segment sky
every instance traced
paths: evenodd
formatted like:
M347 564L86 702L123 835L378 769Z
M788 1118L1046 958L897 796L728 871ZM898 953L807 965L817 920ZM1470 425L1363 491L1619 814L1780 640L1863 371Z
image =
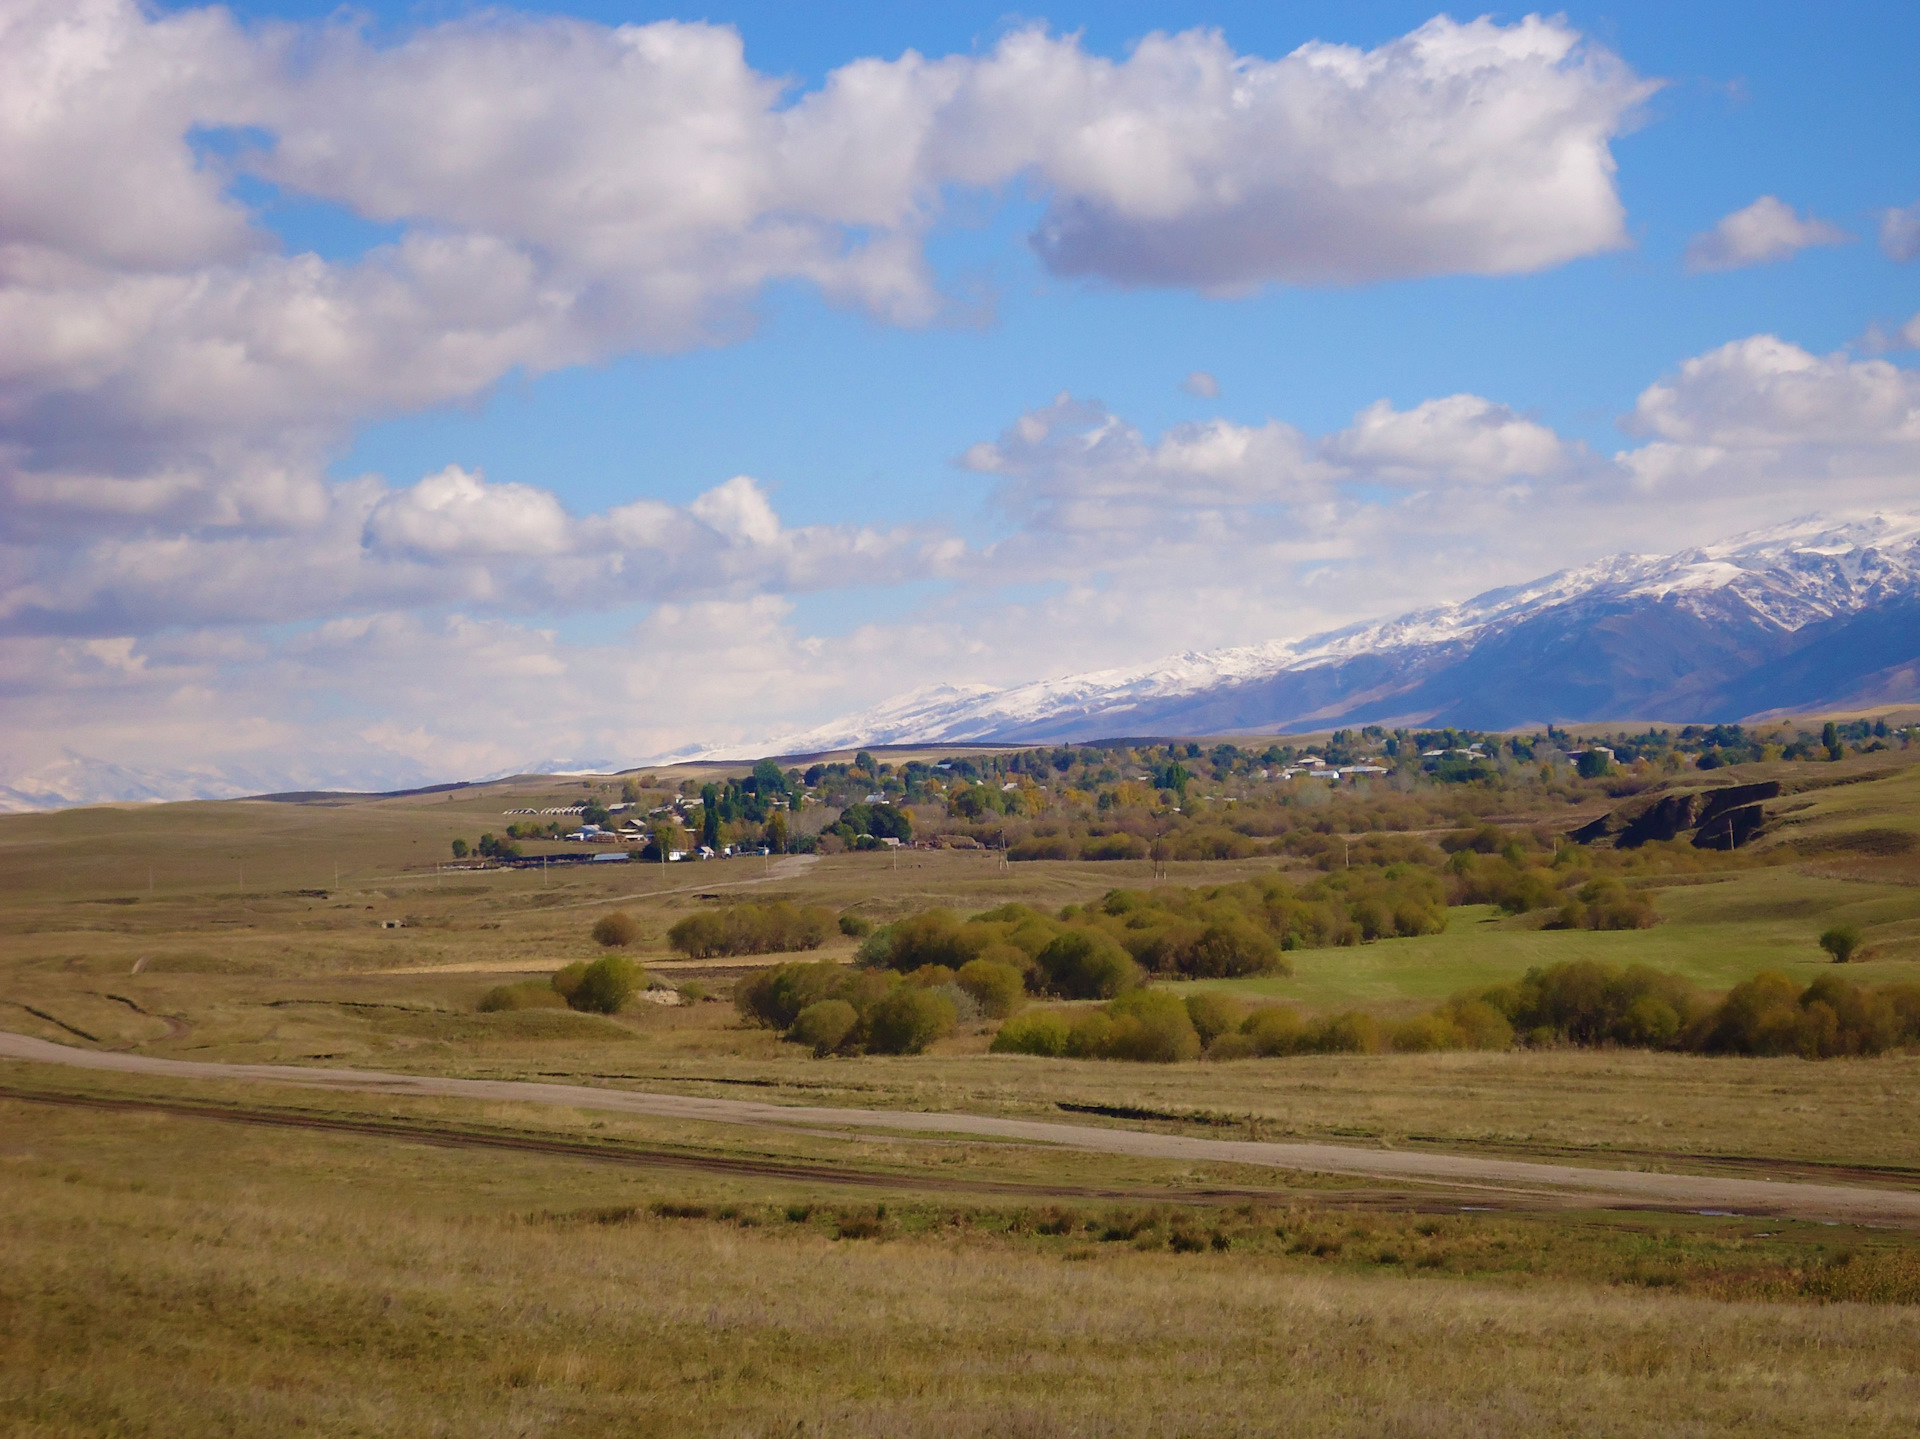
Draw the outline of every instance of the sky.
M999 685L1311 633L1629 552L1664 553L1795 518L1920 505L1920 10L1910 5L1576 5L1550 15L1379 4L774 5L241 3L225 9L106 0L0 0L0 804L403 786L550 766L625 767L688 748L752 747L930 684Z

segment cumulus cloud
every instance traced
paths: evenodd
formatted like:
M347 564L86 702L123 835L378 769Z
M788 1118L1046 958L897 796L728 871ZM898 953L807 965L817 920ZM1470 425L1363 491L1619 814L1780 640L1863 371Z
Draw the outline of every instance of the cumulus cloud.
M1324 455L1349 467L1355 475L1389 484L1426 484L1442 478L1478 483L1537 478L1567 467L1574 452L1552 430L1481 397L1463 394L1424 402L1408 411L1397 411L1383 399L1360 413L1350 428L1329 438L1323 448Z
M1695 272L1722 271L1781 261L1806 248L1847 243L1855 238L1830 222L1809 215L1803 217L1776 197L1766 194L1744 208L1722 218L1713 230L1697 236L1688 244L1684 259L1688 269Z
M1001 536L973 550L944 535L785 526L764 487L738 476L684 506L645 501L574 516L544 491L453 468L398 490L371 479L335 488L321 544L302 534L115 538L78 568L33 571L31 550L6 550L0 642L0 785L28 795L97 786L216 790L410 783L505 770L540 759L628 762L700 741L719 746L806 727L927 682L1010 682L1203 647L1297 635L1518 581L1618 550L1669 551L1820 508L1909 504L1920 463L1920 376L1884 360L1813 354L1775 336L1754 336L1689 359L1647 387L1623 422L1637 442L1607 458L1484 396L1452 395L1401 408L1379 401L1330 434L1217 420L1149 434L1095 402L1060 395L961 457L991 488ZM790 594L863 576L886 586L934 573L950 583L841 635L811 628ZM651 600L647 613L614 642L575 642L521 613L577 609L610 596Z
M1037 37L1007 48L993 97L1019 111L1050 111L1036 170L1053 186L1053 202L1034 242L1051 269L1136 285L1190 284L1227 292L1267 282L1344 283L1438 271L1496 274L1535 270L1626 244L1609 143L1653 88L1561 22L1532 17L1504 28L1484 19L1462 25L1441 17L1374 51L1314 42L1272 63L1237 58L1215 31L1148 37L1123 66L1088 58L1066 71L1036 63Z
M1221 389L1218 379L1210 372L1195 370L1190 373L1182 383L1180 387L1183 392L1196 398L1213 399L1220 395Z
M151 14L128 0L0 0L0 324L10 339L0 366L0 485L16 535L76 526L283 525L318 520L324 450L365 420L477 394L511 370L538 373L631 350L669 351L736 337L769 283L799 280L891 323L927 324L946 306L922 248L950 192L1030 187L1048 207L1034 245L1055 271L1128 283L1240 288L1272 280L1324 283L1443 273L1528 271L1622 244L1610 146L1649 86L1562 22L1433 22L1372 52L1315 43L1274 62L1237 54L1212 30L1150 36L1121 61L1086 53L1077 38L1017 29L983 55L853 60L804 95L751 68L732 28L675 22L609 27L564 17L492 12L377 43L352 21L244 28L218 8ZM400 227L401 239L350 262L285 254L228 187L242 175Z
M1881 211L1878 236L1881 249L1889 258L1901 263L1908 263L1920 257L1920 201L1904 207L1888 208Z
M1853 503L1911 503L1914 474L1920 473L1920 375L1880 359L1856 360L1843 353L1820 357L1771 335L1737 341L1685 362L1675 375L1646 388L1622 424L1630 433L1647 437L1648 443L1615 457L1641 488L1677 498L1690 495L1741 500L1747 513L1775 498L1817 507L1844 493Z
M694 601L809 592L852 584L889 584L950 569L957 542L931 527L784 526L758 482L737 476L682 507L645 499L589 516L571 516L551 492L531 486L489 483L482 474L454 466L397 491L370 477L329 489L324 515L314 524L273 532L236 530L103 536L75 550L39 545L0 546L0 633L149 635L170 626L300 622L396 607L468 605L499 613L597 610L675 599Z

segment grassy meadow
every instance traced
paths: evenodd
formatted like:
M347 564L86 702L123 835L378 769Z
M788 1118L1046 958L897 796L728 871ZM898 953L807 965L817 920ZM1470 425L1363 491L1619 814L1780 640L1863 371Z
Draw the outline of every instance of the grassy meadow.
M1537 1196L1055 1152L1033 1145L683 1123L563 1110L104 1075L15 1062L0 1065L0 1161L11 1221L0 1265L0 1431L24 1434L1384 1434L1893 1433L1920 1421L1920 1235L1718 1215L1584 1210ZM1161 1066L989 1054L989 1026L967 1025L920 1056L817 1059L738 1018L727 993L758 960L682 961L665 942L678 918L737 900L787 900L888 921L936 904L967 913L1017 900L1047 910L1155 882L1150 861L1005 863L988 850L949 849L507 871L448 865L450 840L504 827L505 810L572 803L581 781L523 779L428 796L127 807L0 817L0 1027L72 1045L201 1060L348 1065L421 1073L579 1082L791 1103L986 1113L1262 1139L1293 1138L1616 1166L1906 1188L1920 1183L1920 1055L1859 1060L1729 1059L1622 1049L1331 1055ZM1393 1015L1570 958L1653 964L1715 991L1770 968L1805 982L1828 968L1817 935L1842 920L1864 931L1856 982L1920 981L1920 853L1873 837L1920 830L1920 765L1848 760L1846 782L1797 795L1748 861L1711 872L1635 879L1661 920L1649 930L1556 929L1484 906L1455 906L1444 933L1291 953L1292 977L1194 982L1331 1011L1355 1005ZM633 956L698 1002L632 1005L617 1015L476 1009L487 988L599 955L588 928L613 908L639 922ZM1288 870L1279 855L1159 865L1167 884L1206 884ZM836 937L813 957L851 959L855 941Z

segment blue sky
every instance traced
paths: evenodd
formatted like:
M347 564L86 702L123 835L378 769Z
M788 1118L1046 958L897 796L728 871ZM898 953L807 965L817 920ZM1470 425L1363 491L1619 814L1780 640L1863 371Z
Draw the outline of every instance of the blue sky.
M15 137L18 264L0 282L37 319L0 401L11 513L3 622L17 684L0 784L109 764L187 784L438 779L546 758L630 761L685 745L772 738L930 682L999 683L1292 634L1512 581L1616 549L1673 549L1811 511L1895 504L1915 487L1911 380L1920 277L1897 212L1920 204L1920 12L1909 6L1614 5L1440 29L1430 6L1118 4L1012 12L988 5L365 5L351 22L329 4L95 5L72 31L44 0L0 0L18 65L57 42L98 57L98 80L49 80L42 129ZM917 111L864 91L828 115L825 97L865 59L934 108L911 176L881 195L887 141ZM77 695L136 696L161 722L73 731ZM612 79L622 27L680 46L640 78ZM1040 100L989 88L1036 25ZM1317 80L1277 63L1311 41L1342 48ZM760 134L711 165L686 156L732 125ZM1448 54L1492 45L1467 80L1420 48L1438 33ZM1248 121L1220 107L1236 76L1258 89ZM1342 187L1376 164L1386 178L1349 213ZM1178 60L1155 71L1134 48L1157 32ZM765 138L801 110L827 116L795 140ZM1321 81L1370 64L1374 79L1336 97ZM670 20L737 29L744 67L707 31ZM562 701L565 722L529 718L539 694ZM1200 273L1218 235L1229 282ZM121 195L142 219L100 219Z

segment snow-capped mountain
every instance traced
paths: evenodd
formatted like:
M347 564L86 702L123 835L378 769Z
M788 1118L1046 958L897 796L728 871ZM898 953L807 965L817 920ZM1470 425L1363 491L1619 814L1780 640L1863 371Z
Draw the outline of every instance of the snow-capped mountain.
M1734 720L1765 712L1920 699L1920 514L1883 513L1841 520L1816 516L1670 556L1620 555L1469 599L1296 640L1173 656L1142 666L1091 672L1009 687L934 685L833 723L770 742L763 752L805 753L865 744L974 741L1059 742L1100 737L1301 730L1353 723L1391 722L1492 728L1597 719Z

